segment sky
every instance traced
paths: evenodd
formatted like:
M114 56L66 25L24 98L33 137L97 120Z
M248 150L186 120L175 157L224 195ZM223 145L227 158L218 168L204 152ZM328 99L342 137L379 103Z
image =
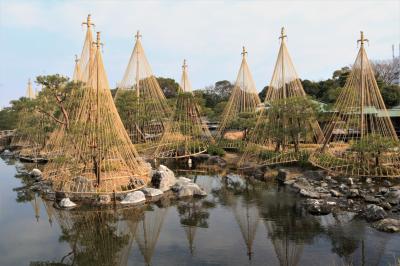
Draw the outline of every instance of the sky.
M56 73L72 76L75 54L80 54L83 45L85 29L81 24L90 12L97 31L101 31L103 44L103 57L110 85L114 87L122 78L134 45L134 34L140 29L142 36L142 43L155 76L170 77L180 81L182 60L187 58L189 75L194 89L199 89L221 80L234 81L240 66L242 46L246 46L249 66L259 91L270 82L279 46L279 36L282 25L286 28L288 48L300 78L318 81L329 78L335 70L353 63L357 52L357 40L362 29L371 43L366 48L370 59L390 59L392 55L392 44L396 44L395 54L399 54L400 32L400 0L318 1L161 1L96 0L88 1L38 1L0 0L0 108L8 105L10 100L24 96L29 77L34 80L36 76Z

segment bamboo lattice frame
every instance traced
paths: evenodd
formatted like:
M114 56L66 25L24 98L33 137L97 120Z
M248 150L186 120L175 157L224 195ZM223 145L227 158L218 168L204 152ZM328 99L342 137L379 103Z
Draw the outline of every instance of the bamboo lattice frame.
M136 36L136 42L131 56L123 78L118 87L115 97L115 102L120 97L125 97L130 93L135 93L135 103L132 109L127 110L129 120L125 125L132 141L140 152L145 151L154 150L157 146L165 130L165 124L171 115L171 110L159 85L156 78L153 74L140 40L141 36L138 30Z
M50 134L49 129L51 128L52 124L49 118L43 114L29 108L21 111L18 125L16 133L11 142L11 147L18 150L18 157L22 160L28 160L34 162L43 162L46 160L41 155L41 151L47 143L48 138Z
M75 116L69 127L62 126L55 145L55 150L63 150L63 154L51 159L49 163L44 170L44 177L51 180L55 191L61 191L69 193L92 194L119 192L129 192L143 187L149 180L150 167L142 160L131 142L119 116L113 100L111 94L100 50L100 33L97 32L96 52L88 86L84 88L82 93L75 93L82 97L75 100L77 110L73 111Z
M232 93L223 112L221 121L216 138L220 146L227 148L237 148L242 145L242 141L246 136L247 128L243 128L232 125L233 121L242 115L247 114L247 118L256 117L256 112L261 103L256 88L251 72L246 59L247 52L243 46L242 57L242 61ZM231 131L235 132L239 137L229 137Z
M187 157L206 152L209 144L213 142L213 139L206 124L202 121L200 113L200 108L193 95L191 85L188 77L186 61L185 59L183 66L182 76L175 110L170 121L167 126L159 145L156 150L155 157L165 159L170 158L174 158L174 159Z
M85 87L90 80L91 70L93 67L96 47L93 41L93 34L92 34L94 23L92 22L91 15L89 14L86 21L81 24L86 26L87 28L84 41L80 59L75 54L75 64L72 81L77 82L81 82ZM55 129L50 135L45 147L40 151L41 157L48 159L55 158L58 156L62 156L64 148L59 145L64 137L66 130L65 125L61 125L61 126ZM68 101L66 108L68 112L69 119L72 121L76 118L78 110L76 105L76 101L80 102L82 98L82 91L73 91L70 96L71 100ZM65 123L63 115L59 118Z
M368 59L364 46L366 39L361 31L361 37L358 41L361 45L350 75L334 106L332 118L324 129L326 138L321 144L321 148L316 151L310 158L310 162L315 165L324 169L341 174L352 176L391 177L400 177L400 144L381 95L371 66Z
M314 150L319 140L323 139L323 134L316 119L314 111L307 98L286 46L284 28L282 28L280 37L281 43L273 75L266 96L265 103L266 109L260 113L255 127L250 137L250 140L238 165L242 166L249 161L256 161L262 165L269 165L294 162L298 161L302 156L309 152Z

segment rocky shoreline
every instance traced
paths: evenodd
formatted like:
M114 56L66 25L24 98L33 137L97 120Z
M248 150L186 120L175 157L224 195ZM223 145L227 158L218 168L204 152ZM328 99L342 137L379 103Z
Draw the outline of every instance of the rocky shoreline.
M372 227L385 232L400 232L400 180L396 179L353 178L329 175L325 170L308 169L297 167L281 167L271 168L254 165L245 169L237 169L237 163L239 156L235 154L228 154L222 157L203 154L193 160L196 168L224 174L228 169L233 170L245 176L262 181L275 181L301 197L301 203L308 212L313 215L325 215L329 214L338 215L344 212L354 214L354 217L365 219ZM73 201L80 201L85 204L101 206L115 204L122 205L135 204L139 205L148 202L153 202L163 198L178 199L190 197L203 197L207 195L203 189L189 179L182 177L176 178L174 172L164 165L160 165L157 169L152 171L152 178L151 187L145 188L141 190L119 195L98 195L88 200L79 199L67 194L59 195L51 191L51 184L42 180L40 170L34 169L29 173L34 181L28 189L42 193L47 199L54 200L59 208L68 208L77 207ZM70 199L60 203L65 197ZM25 170L16 168L20 173Z

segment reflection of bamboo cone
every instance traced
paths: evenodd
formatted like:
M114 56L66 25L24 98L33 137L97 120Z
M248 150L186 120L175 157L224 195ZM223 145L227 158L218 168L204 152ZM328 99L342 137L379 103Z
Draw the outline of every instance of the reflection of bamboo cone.
M241 201L237 200L232 208L233 208L233 212L236 220L240 228L241 233L246 245L247 249L247 254L250 261L253 253L252 247L253 249L253 244L256 234L260 218L257 207L249 204L250 203L246 201L243 206L243 204Z
M52 204L54 202L50 201L42 200L44 206L48 217L48 220L51 227L52 225L53 221L53 217L54 213L53 215L54 210Z
M298 265L303 251L304 246L302 244L298 244L294 241L289 239L289 235L288 237L287 233L283 239L273 238L272 241L276 254L281 266L293 266ZM267 232L273 234L275 226L274 221L266 221L264 222Z
M32 206L34 210L35 217L37 222L39 222L40 214L40 207L39 198L41 197L37 197L35 193L34 195L34 199L31 202Z
M167 212L167 208L159 208L155 206L153 211L145 211L143 218L139 223L139 224L135 238L141 252L144 258L146 265L150 265L161 230Z

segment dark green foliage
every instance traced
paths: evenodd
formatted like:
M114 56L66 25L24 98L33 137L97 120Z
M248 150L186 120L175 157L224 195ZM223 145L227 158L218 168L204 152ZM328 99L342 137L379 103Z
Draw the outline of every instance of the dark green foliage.
M224 149L223 149L219 147L214 145L210 145L208 148L208 154L212 155L223 156L225 153Z
M230 121L230 122L227 126L227 128L242 130L247 129L251 129L255 126L257 118L257 114L252 112L248 112L244 113L245 112L241 113L236 117Z
M388 108L400 105L400 86L398 85L388 85L384 84L381 89L381 93L386 106L386 108Z
M298 151L300 142L308 140L309 142L314 137L311 127L316 120L316 110L318 107L310 99L303 97L291 97L291 98L274 101L270 106L267 112L268 117L268 121L263 125L271 138L277 143L277 150L288 141L294 145L296 153Z
M166 98L173 98L177 96L177 93L179 89L179 85L175 80L171 78L157 77L156 79Z
M361 154L363 161L371 157L375 159L375 166L380 166L380 157L383 153L388 152L392 149L398 147L398 143L391 138L382 136L379 134L371 134L352 144L352 149L357 152Z

